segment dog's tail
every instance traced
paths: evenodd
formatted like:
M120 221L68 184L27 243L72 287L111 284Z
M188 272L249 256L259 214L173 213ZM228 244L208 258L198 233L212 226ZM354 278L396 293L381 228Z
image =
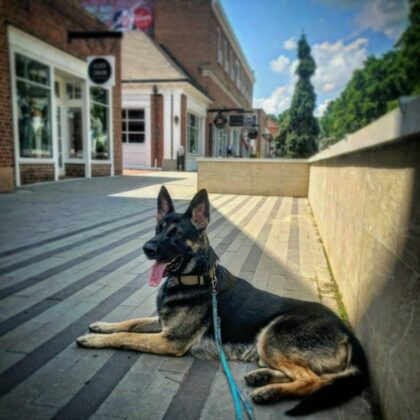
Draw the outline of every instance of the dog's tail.
M366 359L362 347L356 338L350 346L351 350L350 362L347 368L333 377L331 382L305 398L293 408L285 413L290 416L297 416L306 415L315 411L331 408L341 404L353 397L361 393L363 389L367 386L368 380L368 373Z

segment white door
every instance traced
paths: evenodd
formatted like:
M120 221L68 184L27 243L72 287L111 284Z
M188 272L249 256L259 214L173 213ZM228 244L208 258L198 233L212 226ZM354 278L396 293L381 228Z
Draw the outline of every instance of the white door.
M148 143L148 136L146 136L146 119L147 117L145 108L128 108L122 110L122 138L123 160L123 168L135 168L150 167L150 146Z

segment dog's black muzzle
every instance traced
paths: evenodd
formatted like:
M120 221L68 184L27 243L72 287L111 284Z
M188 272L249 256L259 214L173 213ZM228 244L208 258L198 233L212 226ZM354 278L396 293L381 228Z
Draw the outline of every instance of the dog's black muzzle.
M143 250L146 256L150 259L155 259L157 255L158 248L156 243L152 241L148 241L143 247Z

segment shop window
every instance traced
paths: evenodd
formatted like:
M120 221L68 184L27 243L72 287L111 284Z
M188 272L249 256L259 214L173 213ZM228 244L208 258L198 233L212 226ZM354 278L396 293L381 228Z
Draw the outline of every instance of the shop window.
M217 61L221 64L223 65L223 56L222 43L222 39L221 32L220 28L217 28Z
M91 101L90 108L91 132L91 153L92 159L102 160L103 159L107 160L110 158L109 151L110 134L109 127L109 91L105 89L97 87L92 87L90 90L90 97Z
M201 129L201 119L194 114L188 112L187 117L187 152L193 154L199 154L200 127Z
M144 109L122 109L122 143L144 143L145 139L145 114Z
M51 99L50 70L48 66L16 53L15 57L16 79L16 98L18 109L18 121L20 152L20 157L33 158L52 158L51 113Z
M83 143L82 120L82 111L81 107L70 107L67 111L67 121L69 140L69 158L83 159Z

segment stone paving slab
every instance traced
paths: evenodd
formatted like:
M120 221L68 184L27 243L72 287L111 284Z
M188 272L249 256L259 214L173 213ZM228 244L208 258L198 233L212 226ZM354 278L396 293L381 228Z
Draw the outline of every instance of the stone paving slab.
M157 290L147 285L151 263L142 254L141 245L153 234L156 197L162 183L168 187L177 209L186 208L196 189L196 174L184 173L150 172L137 176L78 180L24 187L15 193L0 196L0 236L7 239L0 242L0 414L2 419L38 418L142 419L234 419L234 414L228 386L218 363L194 360L190 357L174 358L120 351L79 349L74 342L76 337L86 331L89 323L95 320L113 321L154 314ZM212 211L209 232L210 242L227 268L263 289L286 296L321 302L338 311L333 285L321 242L307 200L288 197L264 197L211 194ZM360 396L341 407L311 415L307 419L370 419L370 405ZM254 406L257 420L284 418L283 413L294 403L285 401L269 407ZM255 368L252 364L234 362L231 369L245 393L251 392L242 379L245 373Z

